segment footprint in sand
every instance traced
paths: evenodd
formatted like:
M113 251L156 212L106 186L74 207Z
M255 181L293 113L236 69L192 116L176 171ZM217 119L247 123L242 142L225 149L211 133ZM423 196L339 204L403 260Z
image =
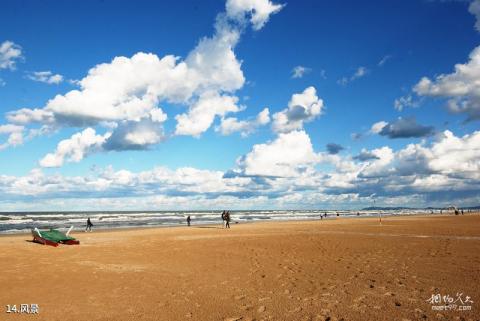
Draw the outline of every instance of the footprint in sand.
M252 309L254 307L251 305L244 305L240 307L241 309L247 311Z
M298 313L303 309L300 307L298 307L292 310L287 311L290 313Z

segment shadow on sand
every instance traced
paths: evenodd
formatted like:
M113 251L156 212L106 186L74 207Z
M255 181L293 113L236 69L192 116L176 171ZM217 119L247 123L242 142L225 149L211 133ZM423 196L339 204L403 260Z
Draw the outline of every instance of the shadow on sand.
M196 228L201 228L216 229L223 229L223 227L207 226L193 226Z

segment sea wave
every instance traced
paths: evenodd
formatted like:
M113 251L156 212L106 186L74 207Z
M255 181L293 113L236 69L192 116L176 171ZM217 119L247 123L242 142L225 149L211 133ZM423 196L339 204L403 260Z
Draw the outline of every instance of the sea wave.
M161 211L115 212L24 212L0 213L0 234L6 234L27 232L32 228L67 228L72 225L77 229L84 228L87 218L90 218L95 228L106 229L130 227L172 226L185 224L187 215L191 217L193 224L210 224L221 223L221 212L217 211ZM236 222L303 220L319 220L327 213L326 219L332 219L338 217L368 217L377 216L429 214L431 210L364 210L360 211L348 210L260 210L254 211L240 210L231 212L231 220Z

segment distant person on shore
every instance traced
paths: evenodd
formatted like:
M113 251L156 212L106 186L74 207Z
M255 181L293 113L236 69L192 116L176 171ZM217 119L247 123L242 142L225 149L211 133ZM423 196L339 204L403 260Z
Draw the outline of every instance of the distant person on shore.
M93 225L93 224L88 216L86 228L85 232L90 231L91 233Z
M461 209L461 215L464 215L464 211L465 210Z
M230 213L228 210L225 215L225 223L226 221L225 226L226 228L230 228Z
M222 221L222 227L225 228L226 226L226 211L224 210L221 215Z
M188 215L186 220L187 222L187 226L190 226L191 220L191 219L190 215Z

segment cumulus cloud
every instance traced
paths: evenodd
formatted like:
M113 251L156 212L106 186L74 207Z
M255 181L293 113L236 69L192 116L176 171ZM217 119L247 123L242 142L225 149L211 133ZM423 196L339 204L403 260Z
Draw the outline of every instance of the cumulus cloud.
M305 67L300 65L295 67L292 70L292 78L301 78L306 74L310 72L311 72L311 68Z
M109 63L98 64L89 70L87 76L77 82L79 88L54 97L41 108L23 108L7 113L6 118L10 123L25 126L37 123L57 128L68 127L118 127L106 145L109 149L143 149L163 140L163 131L153 124L152 112L165 113L159 106L163 102L186 106L189 110L172 117L177 121L175 135L189 135L198 137L212 126L216 117L225 118L225 114L237 112L245 108L238 105L238 98L233 94L244 86L245 80L241 67L241 62L237 59L234 50L247 23L250 22L255 30L261 29L272 15L283 7L266 0L228 0L226 4L226 12L217 15L214 35L202 38L184 59L169 54L161 58L154 54L139 52L130 57L116 57ZM50 71L30 74L32 79L52 83L60 82L60 75L53 75Z
M293 94L288 104L288 108L274 114L273 117L273 130L276 132L288 132L294 130L302 129L304 122L309 122L313 120L321 114L324 105L323 100L318 97L315 88L312 86L307 88L301 93Z
M14 70L18 61L23 59L22 52L22 48L18 45L11 41L7 40L0 44L0 69L7 69Z
M445 175L452 177L474 178L476 179L480 178L480 162L478 161L480 154L480 131L476 131L471 134L465 135L462 137L457 137L450 131L446 130L438 136L435 142L429 148L419 144L414 145L410 144L405 149L398 152L400 163L410 161L415 159L423 161L425 165L418 168L426 168L433 173ZM414 168L413 170L417 172L419 170Z
M15 146L20 145L23 143L24 139L23 135L24 127L22 126L21 126L9 124L5 125L0 125L0 135L8 135L8 137L5 143L1 144L0 145L0 150L4 149L10 146Z
M480 131L461 137L456 137L451 131L445 131L437 135L431 143L424 142L417 144L409 144L404 148L395 152L387 146L370 151L364 150L354 159L360 161L361 166L353 167L345 176L350 177L346 184L329 189L326 193L346 193L354 191L360 195L367 196L372 194L381 195L387 197L407 195L411 196L420 195L427 201L434 199L451 201L450 195L455 194L457 199L468 196L473 192L480 190L480 163L474 159L480 155Z
M227 172L187 168L172 170L162 167L140 172L107 168L85 176L64 176L57 174L48 175L37 169L24 176L0 175L0 190L4 204L11 205L34 195L37 202L58 200L63 204L70 199L83 206L93 198L97 199L96 205L107 204L116 208L130 208L137 209L143 204L151 205L152 198L160 199L158 205L166 206L179 202L204 206L208 208L216 204L231 204L240 208L260 206L271 208L282 208L303 205L313 207L327 203L334 208L340 204L371 204L371 194L380 203L395 205L403 204L408 201L410 205L436 206L449 205L453 202L468 202L473 205L480 200L477 193L480 189L480 130L459 138L449 131L438 134L431 142L425 140L418 144L410 144L396 151L387 146L370 150L363 149L358 156L321 153L315 153L307 134L303 130L279 134L277 139L267 143L255 145L251 152L238 160L237 169ZM315 166L322 163L328 163L333 166Z
M375 123L371 126L370 133L375 134L379 134L382 130L384 127L388 125L388 122L382 121L380 121Z
M455 113L462 113L467 115L467 120L480 120L480 46L472 51L469 56L470 60L464 64L456 64L454 73L448 74L442 74L432 79L424 77L414 86L414 90L417 95L422 96L438 97L447 99L447 107L450 112Z
M27 79L28 78L34 81L41 82L48 84L57 84L61 83L64 79L62 75L58 74L55 74L50 71L40 71L38 72L33 72L27 75Z
M253 29L258 30L260 29L268 22L270 15L274 14L278 12L282 9L284 5L280 4L275 4L268 0L227 0L226 5L226 11L227 15L231 18L239 21L243 21L246 17L246 16L250 16L250 22L252 23Z
M257 144L253 146L252 151L240 158L237 163L245 175L250 175L282 177L297 176L309 168L318 161L318 155L314 152L310 138L304 130L294 131L286 133L280 133L276 139L270 142L263 144Z
M150 118L144 118L138 121L128 121L120 123L102 145L102 149L120 151L127 150L142 150L147 149L151 146L157 144L165 139L163 126L157 122L152 121Z
M419 106L419 102L415 100L414 99L411 94L409 94L396 99L395 98L394 104L394 108L399 111L401 111L406 107L410 107L414 108Z
M95 129L87 128L79 133L72 135L71 138L63 140L59 143L54 153L50 153L41 159L39 163L41 167L59 167L63 165L65 160L72 162L79 162L88 154L92 153L101 148L110 134L109 132L104 135L96 135Z
M230 135L236 132L240 132L241 136L246 137L251 134L259 127L268 124L270 121L269 108L265 108L252 120L239 120L235 117L223 118L222 119L220 124L215 130L223 135Z
M366 67L361 66L357 68L354 74L348 77L343 77L337 81L337 83L343 86L344 86L353 81L363 77L367 75L369 71Z
M176 116L177 124L175 132L176 135L189 135L199 137L199 135L208 129L214 121L215 116L223 116L230 112L237 112L242 109L237 104L238 98L234 96L221 96L214 92L207 92L201 96L197 102L189 109L188 113L181 114Z
M415 118L411 117L403 118L399 117L396 121L389 123L383 121L375 123L372 127L370 131L375 134L386 136L393 139L398 138L417 138L426 137L430 136L434 134L434 126L425 126L417 123Z
M480 2L479 0L475 0L471 2L469 6L469 12L474 15L476 19L475 28L478 31L480 31Z
M334 143L328 143L326 146L327 152L332 155L338 154L340 152L345 149L344 147L338 144Z

